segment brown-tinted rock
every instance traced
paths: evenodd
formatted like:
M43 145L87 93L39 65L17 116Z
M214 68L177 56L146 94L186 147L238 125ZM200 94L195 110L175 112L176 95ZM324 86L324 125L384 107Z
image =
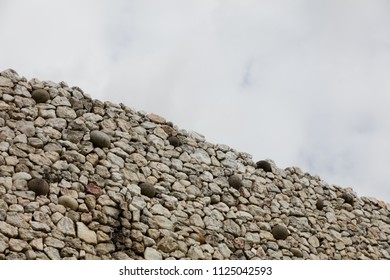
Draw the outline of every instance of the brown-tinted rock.
M322 199L318 199L316 203L316 207L318 210L322 210L324 206L324 201Z
M171 136L167 138L169 139L168 140L170 144L171 145L175 147L177 147L181 145L181 141L175 136Z
M33 191L37 194L35 195L46 195L49 193L50 189L50 187L47 181L39 178L34 178L29 181L27 185L28 189Z
M240 176L235 174L229 177L228 182L230 186L236 189L239 189L242 185L242 181Z
M287 227L286 227L283 225L277 224L279 225L275 225L272 229L272 235L273 235L275 239L279 240L280 239L286 239L289 234Z
M163 124L167 122L166 121L165 118L162 117L156 114L152 113L148 114L147 116L151 121L159 124Z
M266 172L272 172L272 168L270 163L267 161L263 160L256 162L256 166L258 169L262 169Z
M34 99L36 103L44 103L50 99L50 95L48 91L44 89L35 89L31 94L32 98Z
M94 132L93 130L90 134L91 141L95 147L101 147L99 148L109 147L111 141L109 136L105 133L104 132L95 130Z
M86 187L87 193L90 193L96 196L100 196L103 192L101 188L100 187L93 183L88 183Z
M142 183L138 186L141 188L141 194L151 198L155 196L156 192L155 188L152 184L148 183Z
M345 203L347 203L353 205L354 198L353 197L350 193L348 193L346 192L342 194L341 198L343 198Z

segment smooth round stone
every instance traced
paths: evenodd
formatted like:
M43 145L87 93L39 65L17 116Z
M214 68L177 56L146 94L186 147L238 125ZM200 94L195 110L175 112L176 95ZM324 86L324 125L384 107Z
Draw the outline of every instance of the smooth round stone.
M101 147L99 148L109 147L110 145L110 137L105 133L104 132L95 130L96 131L92 131L90 134L91 141L95 147Z
M73 210L77 210L78 208L78 202L73 198L69 196L62 196L58 199L58 203L64 206Z

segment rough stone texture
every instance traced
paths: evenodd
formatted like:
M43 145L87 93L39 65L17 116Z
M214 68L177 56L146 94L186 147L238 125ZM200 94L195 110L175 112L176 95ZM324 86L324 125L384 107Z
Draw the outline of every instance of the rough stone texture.
M209 143L201 134L180 129L160 116L137 111L125 105L93 100L76 87L35 79L28 81L12 70L0 72L0 233L0 258L7 259L254 259L390 259L390 205L378 199L357 196L352 189L330 184L295 167L281 169L271 160L254 162L248 153L239 152L225 145Z

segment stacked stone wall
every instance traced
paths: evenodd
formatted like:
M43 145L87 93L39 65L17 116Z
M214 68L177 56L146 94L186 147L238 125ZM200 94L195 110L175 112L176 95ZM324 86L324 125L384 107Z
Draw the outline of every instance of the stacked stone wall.
M158 115L135 110L125 105L94 100L77 87L71 87L63 82L57 83L35 79L28 80L9 69L0 73L0 259L390 259L390 205L378 199L357 196L352 189L332 185L295 167L281 169L271 160L258 159L254 161L249 154L237 151L225 145L208 143L200 133L184 131Z

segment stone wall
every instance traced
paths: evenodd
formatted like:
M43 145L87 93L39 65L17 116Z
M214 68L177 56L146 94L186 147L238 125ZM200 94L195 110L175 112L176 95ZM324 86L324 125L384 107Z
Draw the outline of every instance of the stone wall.
M11 69L0 73L0 259L390 259L390 205L373 198L357 197L353 190L331 185L295 167L280 169L272 161L254 162L249 154L237 151L225 145L208 143L202 135L180 129L160 116L139 112L125 105L93 100L78 87L69 87L65 82L57 83L33 79L29 81Z

